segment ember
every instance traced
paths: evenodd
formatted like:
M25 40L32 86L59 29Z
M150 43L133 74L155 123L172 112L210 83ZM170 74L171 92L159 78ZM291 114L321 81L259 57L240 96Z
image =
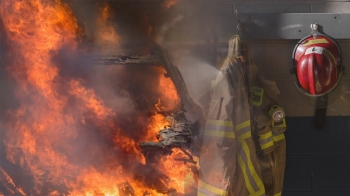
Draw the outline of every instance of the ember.
M166 117L182 109L181 102L188 101L188 97L179 91L187 92L178 71L171 67L163 52L158 47L152 55L143 59L150 59L146 66L138 67L138 63L146 63L134 61L137 57L117 54L110 56L110 50L120 49L119 44L121 38L108 21L112 12L109 6L100 7L100 17L96 18L95 47L102 49L100 54L92 54L86 51L96 51L82 46L84 34L69 6L59 0L7 0L0 2L0 15L6 37L6 67L9 79L15 83L13 99L18 101L17 106L8 110L5 118L1 122L2 127L0 132L3 137L0 158L4 160L0 166L0 195L83 195L87 196L162 195L184 195L184 182L195 182L194 168L195 158L190 155L189 150L194 125L187 121L181 112L183 124L172 125L172 129L162 129L172 123ZM161 156L154 163L149 163L142 153L140 145L142 141L157 141L156 134L163 139L166 130L181 142L168 149L168 153ZM175 147L185 147L187 148L178 151ZM84 73L95 69L99 70L92 73ZM85 56L91 56L86 61ZM124 63L128 58L130 63ZM186 161L189 156L191 161Z

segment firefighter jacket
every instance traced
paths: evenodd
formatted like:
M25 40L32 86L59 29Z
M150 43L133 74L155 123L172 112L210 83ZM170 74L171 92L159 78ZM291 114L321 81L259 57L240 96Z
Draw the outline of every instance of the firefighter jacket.
M274 181L279 181L284 175L274 175L273 168L277 162L272 154L275 145L272 131L270 127L271 121L264 113L264 117L257 111L249 104L249 84L255 85L260 84L260 80L265 81L259 75L255 65L250 66L250 62L249 57L242 55L246 49L245 43L241 42L238 36L235 36L229 40L229 53L216 78L212 83L211 96L211 100L208 112L206 126L203 135L202 147L199 158L200 170L199 175L197 196L231 196L266 195L266 189L268 189L268 195L279 195L282 189L281 185L276 186ZM263 153L264 158L263 161L259 160L257 154L257 150ZM263 82L263 84L268 86L269 82ZM280 135L277 139L282 140ZM254 129L258 127L260 130ZM265 110L260 108L261 111Z
M230 39L229 54L215 80L212 84L212 97L208 112L206 125L203 138L202 147L199 159L200 169L198 185L198 196L218 196L224 196L228 195L236 196L259 195L265 195L265 191L261 175L259 162L256 153L254 142L252 137L250 115L250 108L248 100L248 94L244 67L234 53L238 39Z
M272 195L276 196L281 195L283 187L284 176L286 157L286 143L284 133L286 129L286 125L280 126L272 126L272 120L269 111L272 106L278 105L277 96L279 91L275 83L271 81L265 80L263 76L259 74L257 66L249 59L247 66L248 71L247 75L249 79L248 84L250 87L258 87L264 89L261 105L257 106L250 105L251 109L251 113L252 131L258 133L259 147L264 155L259 160L262 178L265 189L266 195Z

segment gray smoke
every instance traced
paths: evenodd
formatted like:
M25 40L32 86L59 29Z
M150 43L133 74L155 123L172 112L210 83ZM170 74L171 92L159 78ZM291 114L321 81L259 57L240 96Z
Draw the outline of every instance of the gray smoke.
M95 57L103 55L144 55L149 53L149 43L157 42L169 52L172 63L178 67L184 79L191 97L200 105L204 107L208 104L210 84L217 72L216 61L210 58L218 52L212 49L216 47L215 32L198 24L191 27L185 34L208 38L206 43L193 46L183 43L192 43L186 36L170 33L184 27L191 14L168 14L159 3L141 2L137 3L126 1L111 1L110 6L115 10L115 14L108 22L120 37L118 45L105 42L100 42L96 36L97 24L99 1L67 1L75 14L84 34L79 37L79 48L75 50L68 46L64 46L52 56L52 60L59 70L59 80L57 86L62 97L68 97L68 102L64 112L71 115L78 122L76 126L67 125L64 134L71 130L71 134L76 136L61 143L60 139L65 140L67 136L45 135L58 139L52 144L55 150L64 154L71 163L86 167L90 165L102 171L108 162L115 166L112 161L118 161L124 168L128 168L128 172L137 171L141 175L147 176L147 172L135 156L113 141L114 138L132 138L137 146L147 132L150 117L157 112L154 106L162 94L157 90L159 73L155 67L139 65L96 65ZM64 85L71 79L78 80L88 89L92 89L103 101L106 107L111 108L116 115L108 118L104 122L96 123L95 117L88 111L80 111L78 107L82 101L68 94ZM19 104L15 96L16 84L6 70L7 62L17 58L15 53L9 53L5 45L0 42L1 77L1 109L1 123L6 121L5 113L17 108ZM5 148L0 148L0 156L1 164L13 179L15 183L24 188L24 193L32 194L32 176L19 166L19 161L26 162L20 156L17 162L12 163L6 160ZM63 185L54 185L47 182L41 193L47 196L50 190L57 190L64 195L68 192ZM50 168L40 168L46 171L42 176L43 182L50 177ZM177 46L171 45L174 41L185 46ZM1 127L1 139L6 131ZM26 114L25 119L31 119L30 114ZM5 36L1 33L1 40L6 40ZM22 154L22 149L18 149L18 155ZM0 193L6 188L0 186ZM17 168L22 175L17 174ZM28 182L21 182L26 178ZM62 146L64 142L69 145ZM82 124L81 119L86 120ZM113 129L109 124L113 124Z

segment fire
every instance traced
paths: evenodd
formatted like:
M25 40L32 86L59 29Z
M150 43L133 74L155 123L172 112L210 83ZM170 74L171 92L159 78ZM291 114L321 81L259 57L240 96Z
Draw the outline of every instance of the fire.
M95 36L97 40L96 40L99 50L103 50L102 52L117 50L120 44L121 38L121 36L117 34L116 30L115 29L116 24L109 21L109 19L113 17L115 15L114 14L111 8L108 4L106 4L99 8L100 13L97 19L96 24L97 29L95 31Z
M148 135L145 139L145 140L150 141L157 141L156 136L160 129L162 129L166 126L170 125L170 122L164 116L160 114L157 114L151 117L151 122L148 126Z
M193 172L191 168L193 165L193 163L185 163L185 165L183 161L175 160L178 159L187 159L189 158L184 152L179 149L175 148L170 156L162 157L161 162L162 171L166 174L170 176L174 176L175 177L171 179L171 183L176 190L180 193L184 193L185 191L185 187L188 185L195 185L197 176L193 174ZM198 163L198 159L197 157L193 157L196 162Z
M178 0L165 0L164 4L163 2L163 7L168 8L168 9L177 4L178 2Z
M22 167L27 168L33 175L35 183L35 189L44 184L43 175L49 176L50 181L55 181L59 184L67 184L63 178L70 176L64 174L59 177L57 176L65 170L75 169L73 165L67 163L65 155L54 150L58 143L56 139L65 139L66 135L76 134L70 128L73 120L71 115L64 115L63 109L67 103L67 98L57 93L55 89L59 84L58 69L51 61L51 52L56 51L64 44L69 44L70 47L75 48L76 46L75 38L78 31L78 26L73 14L66 4L56 1L52 4L45 4L39 1L30 1L22 2L9 0L0 2L0 12L7 36L11 43L12 49L11 53L16 55L16 58L9 67L10 72L18 84L18 89L16 94L17 98L21 105L18 110L11 113L12 121L7 124L8 133L5 143L7 147L6 151L8 160L14 163L20 163ZM23 157L18 160L18 156Z
M158 72L160 76L159 79L158 91L161 93L162 100L159 99L157 104L156 105L157 109L160 111L167 111L167 110L171 111L179 107L179 96L177 92L176 88L171 79L167 77L165 77L166 73L164 69L162 68L158 68Z
M94 169L90 169L85 175L79 176L79 182L86 185L81 189L85 190L83 192L76 190L70 192L70 195L83 196L114 196L125 195L119 192L123 189L119 189L128 178L122 179L118 176L124 175L122 169L120 168L116 170L112 170L102 174ZM134 181L130 181L126 182L132 187L134 195L143 195L143 194L147 188L142 186ZM153 195L160 195L154 190L149 190L147 191ZM131 176L128 180L132 180Z
M4 179L1 179L0 177L0 182L4 185L5 185L7 189L8 189L14 196L15 192L6 186L6 184L10 184L12 187L16 187L15 188L21 195L25 195L25 194L21 188L17 188L15 184L8 174L0 167L0 172L2 175ZM0 193L1 196L2 196L4 195Z
M6 156L7 160L19 166L31 176L33 183L32 189L25 188L23 182L16 182L0 167L0 179L13 187L18 194L51 195L118 196L123 188L131 187L136 195L143 195L146 191L151 195L163 195L148 186L145 180L135 179L134 169L140 171L145 165L145 161L136 141L124 134L115 120L119 113L106 106L104 102L93 89L87 87L86 83L83 79L66 77L61 75L59 65L51 59L64 47L68 47L73 51L77 51L80 29L74 14L68 5L58 0L28 0L24 1L12 0L0 1L0 16L4 25L9 47L9 55L14 57L8 67L8 71L17 84L16 95L19 105L17 109L8 112L8 121L5 125L6 138L2 141L6 146ZM100 9L100 14L97 20L97 27L96 36L99 47L111 48L118 46L121 38L108 21L112 13L109 6L105 6ZM179 107L180 100L175 87L170 78L163 77L166 71L162 68L158 68L160 97L155 106L160 111L170 111ZM171 156L163 157L160 163L163 172L173 180L172 187L183 193L185 177L189 172L188 167L182 162L175 161L173 156L179 153L175 153ZM154 140L156 132L169 123L163 115L157 114L152 116L148 128L148 133L140 138L144 140Z

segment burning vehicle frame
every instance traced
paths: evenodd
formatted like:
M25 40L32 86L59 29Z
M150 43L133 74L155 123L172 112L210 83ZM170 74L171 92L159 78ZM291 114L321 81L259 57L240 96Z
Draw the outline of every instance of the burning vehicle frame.
M158 135L155 135L158 141L144 141L139 144L141 151L145 157L146 161L146 166L153 167L153 163L157 163L162 156L171 155L175 147L179 149L188 157L174 158L174 160L186 163L197 164L192 154L194 150L193 142L195 137L199 137L199 135L204 118L201 112L201 108L194 103L188 92L184 81L179 70L172 64L166 54L165 50L161 48L158 44L152 42L152 46L148 55L128 55L99 56L94 57L97 64L102 65L123 65L156 66L162 66L166 71L164 76L171 79L175 86L181 101L180 108L173 112L159 112L165 116L169 123L170 124L159 130ZM150 186L155 188L160 193L172 195L177 195L175 188L166 188L155 185L158 183L162 184L158 179L154 179L154 182L150 182ZM125 195L135 195L133 187L127 182L119 184L120 194ZM187 119L185 105L199 119L193 122ZM146 191L143 195L149 195Z
M140 195L140 189L143 195L158 195L154 192L175 195L177 190L167 185L171 178L157 169L158 158L171 154L173 148L178 148L190 158L179 158L177 162L196 163L189 151L192 147L193 138L198 130L198 122L193 123L186 119L185 110L201 114L200 109L192 102L180 73L171 63L160 46L154 46L148 55L139 56L135 55L129 56L118 55L114 56L89 56L88 61L93 60L88 64L101 65L132 65L152 67L161 67L162 71L156 70L157 75L165 69L166 74L160 77L170 78L181 101L176 110L170 112L158 111L163 117L167 116L171 123L158 133L159 142L153 142L147 141L134 144L130 135L121 135L122 139L130 139L130 144L123 143L118 146L104 145L100 148L110 147L107 152L108 160L113 160L130 152L122 147L131 147L133 151L141 149L146 161L139 160L139 154L130 155L124 163L111 163L109 167L98 172L97 169L105 166L95 164L88 167L76 168L81 164L79 158L75 158L75 153L84 148L90 149L99 145L82 144L83 148L77 148L80 144L67 145L67 149L73 146L73 152L66 151L65 146L69 135L64 135L59 139L53 136L49 141L47 136L61 134L61 130L66 133L72 134L76 139L85 128L89 129L89 137L99 135L99 142L109 139L109 143L120 142L117 138L108 138L113 130L118 135L120 127L116 126L114 111L103 104L103 100L91 85L84 81L86 78L69 73L61 73L67 68L65 64L73 65L68 60L54 59L66 43L69 52L75 52L79 43L79 27L73 12L68 5L59 1L55 1L57 8L49 4L42 6L42 1L33 2L22 8L30 14L29 18L38 22L34 24L24 23L19 28L32 30L27 36L26 31L17 31L10 28L12 19L16 17L10 13L13 9L11 2L7 0L5 12L0 13L4 24L5 40L9 46L9 51L19 49L11 45L21 45L23 40L29 36L30 40L18 51L18 56L25 56L18 61L14 62L9 58L6 66L13 68L20 66L33 72L22 74L27 77L33 77L30 83L23 78L13 79L22 91L20 84L35 89L29 93L24 91L32 96L19 101L19 109L24 104L33 102L41 104L37 107L23 106L29 115L15 116L10 116L14 121L2 126L11 131L1 132L13 141L1 145L11 148L1 155L6 158L4 166L0 165L1 172L0 177L0 194L37 195L76 195L80 194L95 195ZM21 127L15 127L13 123L23 123L25 128L29 129L29 134L37 134L36 138L28 138L18 143L18 137L13 137L18 133L23 134ZM31 112L37 114L39 107L44 107L38 117L44 116L43 122L36 123L43 127L31 127L34 121L26 122L30 118ZM123 170L125 166L135 156L134 171L126 171L127 177L122 176L118 179L119 170ZM45 112L50 112L59 117L60 122L49 125L40 125L49 121ZM46 18L40 18L43 13L41 9L49 9L52 19L58 19L52 23L45 23ZM21 182L22 176L17 177L14 168L20 168L20 171L27 172L28 184ZM58 166L58 171L64 173L54 177L57 168L52 168L52 162L66 161L66 165ZM110 179L117 179L115 183L107 188L100 182L101 174L110 185ZM66 113L74 118L72 124L77 127L67 130L71 124L66 124ZM55 94L51 102L46 100L51 87ZM22 147L23 143L32 141L31 151ZM49 143L48 149L35 143L37 138L41 139L40 143ZM35 153L38 149L44 157L44 164L40 165L42 161ZM17 157L8 158L6 153L14 150ZM49 77L44 79L41 71L51 71ZM37 76L41 81L48 82L41 86L37 86ZM38 162L39 165L31 166L31 161ZM47 156L52 150L52 155L62 157L51 157ZM134 180L141 181L141 187L137 184ZM16 142L15 147L6 144ZM6 4L0 4L2 11ZM12 113L21 112L15 108ZM31 52L30 59L25 55ZM84 135L79 142L88 137ZM43 40L51 44L46 46ZM90 181L96 185L90 187ZM131 180L130 173L135 174ZM68 85L66 89L60 85ZM145 180L145 174L150 174ZM59 26L68 22L66 26ZM61 106L65 113L61 113ZM91 172L87 176L85 171ZM112 175L105 171L112 171ZM20 73L9 72L15 75ZM71 157L74 163L69 162ZM105 22L100 28L104 28ZM38 134L36 129L42 132ZM54 158L65 158L63 160ZM45 28L45 32L40 31ZM56 102L61 105L56 106ZM158 138L155 133L154 138ZM141 127L145 124L135 127ZM54 107L58 108L57 112Z
M189 163L195 166L197 162L194 159L192 154L194 137L198 137L200 130L200 125L203 121L201 110L193 101L189 95L184 81L178 69L173 65L172 65L165 52L159 45L153 44L149 54L145 55L134 55L128 56L124 55L106 56L94 56L93 59L95 65L102 66L114 66L122 65L126 66L130 65L163 67L166 71L164 76L171 79L175 86L181 101L178 108L172 111L159 111L159 114L165 116L170 125L165 126L159 130L158 134L153 136L159 141L145 141L138 143L144 156L146 161L146 165L140 165L140 170L145 170L152 175L147 178L147 180L142 177L135 174L135 179L142 181L150 188L155 190L160 193L174 196L178 195L177 190L168 184L170 180L169 177L157 169L157 164L162 157L172 154L175 147L188 157L174 158L175 161L182 162L184 164ZM118 196L136 196L135 189L128 181L126 181L117 185L119 190ZM191 112L200 118L194 122L187 119L185 106ZM11 181L11 177L4 171L0 175L0 179L4 178ZM9 184L4 181L4 184L9 191L17 186L14 184ZM142 195L153 195L146 191ZM12 190L13 194L19 190ZM25 194L22 190L22 195L26 195Z
M196 164L191 154L187 150L193 149L193 145L194 137L198 137L200 130L200 123L204 121L202 115L200 112L201 108L195 104L189 95L184 81L178 69L173 65L171 63L166 55L165 51L157 44L153 44L149 55L135 55L127 56L123 55L107 56L100 56L95 59L99 64L109 65L128 64L135 64L151 66L160 65L164 67L167 72L164 76L170 78L173 82L181 99L181 107L176 112L169 114L164 114L167 118L170 124L159 131L157 135L158 142L141 142L140 145L143 154L145 155L147 162L154 162L156 158L157 154L171 154L173 148L178 148L184 152L190 158L186 159L177 159L177 160ZM193 113L194 111L199 118L199 119L194 122L189 121L186 117L185 111L184 101Z

